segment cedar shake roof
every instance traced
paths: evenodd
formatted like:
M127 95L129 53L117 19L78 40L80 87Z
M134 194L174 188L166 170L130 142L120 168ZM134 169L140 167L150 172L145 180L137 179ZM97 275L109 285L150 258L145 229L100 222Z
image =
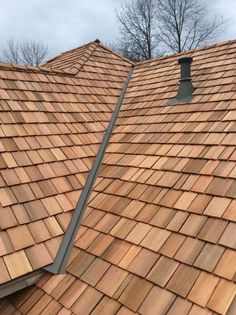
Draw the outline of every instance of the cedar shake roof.
M174 98L178 89L179 74L178 55L159 58L136 64L134 69L92 193L70 255L65 274L56 276L46 272L35 285L0 301L0 314L31 314L154 315L208 315L223 314L232 315L236 313L235 285L236 257L236 42L234 41L191 52L184 54L193 57L192 68L192 79L195 89L191 102L173 105L167 105L169 99ZM97 42L64 54L46 64L50 69L20 68L6 66L0 71L1 141L1 212L6 219L1 221L1 267L0 279L2 283L50 264L54 258L86 179L129 70L131 63L108 50Z
M54 73L46 69L38 69L20 66L0 65L0 101L1 115L0 136L1 140L0 149L0 166L1 170L0 183L0 247L0 262L1 266L0 283L4 283L22 275L52 263L70 219L73 210L76 204L109 120L129 68L127 62L121 63L119 59L98 46L97 53L99 57L104 52L105 56L97 61L95 55L90 60L86 70L82 69L76 76L69 73L58 72Z

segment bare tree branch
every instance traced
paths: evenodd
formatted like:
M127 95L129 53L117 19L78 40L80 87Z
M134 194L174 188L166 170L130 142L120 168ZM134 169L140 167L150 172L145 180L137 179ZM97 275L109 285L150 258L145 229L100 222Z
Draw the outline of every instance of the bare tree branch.
M212 20L208 11L206 1L200 0L158 0L158 17L159 26L157 26L163 30L159 34L159 39L167 48L173 52L179 52L197 48L213 41L216 39L222 29L224 22L222 18L215 16Z
M142 60L149 59L159 54L162 49L174 53L194 49L216 40L222 29L224 22L222 18L217 16L213 17L208 12L206 0L125 0L120 12L116 12L120 26L120 36L117 41L118 43L114 48L127 57L134 60Z
M7 43L6 47L1 50L1 60L9 63L24 64L33 66L37 66L41 64L44 60L48 53L48 49L46 45L41 42L31 41L26 41L20 44L15 42L12 38Z
M153 57L157 54L158 38L155 33L157 28L156 21L156 9L157 9L155 0L127 0L123 5L120 12L116 12L118 20L120 24L120 33L119 44L117 48L119 52L123 53L127 57L131 59L136 61L149 59Z
M19 46L15 43L13 39L11 39L7 41L7 43L6 47L1 50L1 60L9 63L13 63L17 64L20 63L20 55Z

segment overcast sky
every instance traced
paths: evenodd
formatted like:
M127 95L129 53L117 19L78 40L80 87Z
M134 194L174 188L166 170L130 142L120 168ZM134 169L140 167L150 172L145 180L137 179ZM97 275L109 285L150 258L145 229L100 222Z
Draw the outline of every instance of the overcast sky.
M118 32L118 28L115 13L115 8L119 9L123 0L0 0L0 47L3 47L7 40L10 38L21 41L27 39L41 40L48 45L51 57L65 51L98 38L108 44ZM236 0L208 0L212 11L223 16L227 21L227 28L219 40L222 41L232 39L236 39Z

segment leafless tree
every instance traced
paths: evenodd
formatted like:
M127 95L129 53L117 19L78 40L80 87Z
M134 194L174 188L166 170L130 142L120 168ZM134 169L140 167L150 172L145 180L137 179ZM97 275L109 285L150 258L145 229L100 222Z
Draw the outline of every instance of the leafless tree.
M129 58L136 61L149 59L156 55L156 51L158 46L158 38L155 33L157 26L156 21L157 23L156 17L157 13L156 8L156 0L127 0L124 2L120 12L117 11L117 17L120 24L120 37L118 41L117 50L124 55Z
M6 47L1 49L1 60L6 62L13 63L17 64L21 62L20 59L19 45L17 45L13 39L10 39L7 43Z
M206 1L202 0L157 0L158 4L158 12L157 17L159 25L159 40L172 52L179 52L194 49L215 40L222 29L223 23L223 18L215 16L212 19L209 13Z
M217 16L211 16L209 12L206 0L125 0L120 12L116 12L120 26L120 35L114 48L127 57L136 60L150 59L157 55L161 55L161 51L174 53L194 49L214 41L222 30L224 22L222 18Z
M41 42L31 41L25 41L21 43L18 43L11 39L7 42L5 49L4 47L1 51L1 55L0 59L5 62L12 63L20 64L24 64L33 66L37 66L41 64L44 60L48 53L48 49L46 45L45 44Z

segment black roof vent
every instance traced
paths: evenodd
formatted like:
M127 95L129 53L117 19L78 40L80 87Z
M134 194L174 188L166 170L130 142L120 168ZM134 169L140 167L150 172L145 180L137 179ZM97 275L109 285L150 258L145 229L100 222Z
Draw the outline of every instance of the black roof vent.
M192 97L192 94L195 88L194 87L192 83L191 76L191 69L192 57L183 57L178 60L178 64L180 65L181 69L181 74L179 86L178 90L177 95L174 99L172 99L167 103L171 104L175 104L183 102L187 102L191 101Z

